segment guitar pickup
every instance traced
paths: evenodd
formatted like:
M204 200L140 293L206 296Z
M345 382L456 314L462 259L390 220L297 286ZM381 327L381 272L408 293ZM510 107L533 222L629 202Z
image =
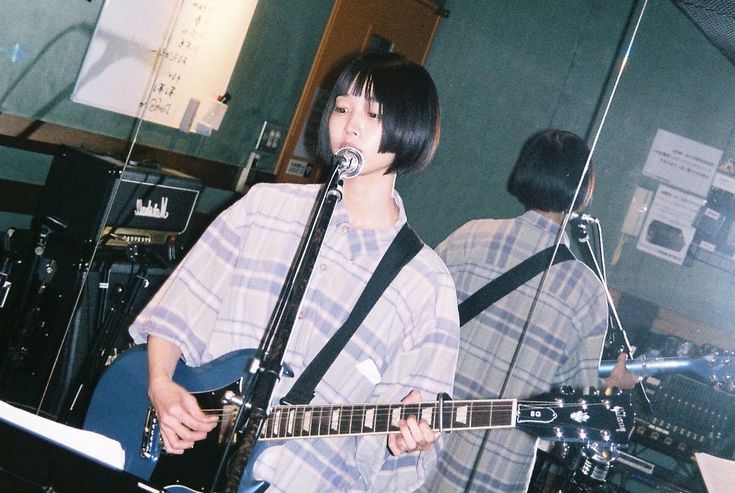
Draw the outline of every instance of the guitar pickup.
M157 460L160 454L163 439L159 429L159 424L155 408L149 404L144 425L140 451L140 457L146 459Z

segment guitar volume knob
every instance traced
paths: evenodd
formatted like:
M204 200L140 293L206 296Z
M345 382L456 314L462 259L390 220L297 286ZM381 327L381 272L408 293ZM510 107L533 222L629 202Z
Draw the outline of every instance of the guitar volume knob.
M231 390L227 390L224 394L222 398L222 404L233 404L239 406L243 406L244 402L243 396L240 395Z

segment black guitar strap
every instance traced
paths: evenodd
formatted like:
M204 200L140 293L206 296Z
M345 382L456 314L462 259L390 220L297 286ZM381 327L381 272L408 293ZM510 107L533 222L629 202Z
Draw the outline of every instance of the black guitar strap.
M385 290L399 272L423 247L423 243L413 229L406 223L396 236L379 263L371 278L366 285L355 306L345 322L304 370L288 393L281 400L281 404L307 404L314 398L314 391L319 382Z
M541 272L548 266L554 249L553 245L538 252L494 279L463 301L458 307L460 320L460 326L462 326L490 306ZM554 259L554 264L576 258L565 244L560 244Z

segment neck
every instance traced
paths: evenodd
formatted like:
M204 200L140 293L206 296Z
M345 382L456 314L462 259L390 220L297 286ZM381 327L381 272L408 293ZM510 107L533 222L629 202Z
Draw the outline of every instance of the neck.
M344 204L352 225L359 228L372 229L391 228L398 221L399 209L394 198L395 174L386 175L358 177L351 179L345 180L343 188L344 192Z
M536 210L536 212L550 220L560 225L562 224L564 216L563 212L545 211Z

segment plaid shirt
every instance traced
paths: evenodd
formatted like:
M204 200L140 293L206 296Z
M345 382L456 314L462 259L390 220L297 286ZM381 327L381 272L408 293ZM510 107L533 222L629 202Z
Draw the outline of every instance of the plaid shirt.
M212 224L129 329L137 343L143 343L150 333L179 344L188 365L198 366L234 349L258 346L302 236L318 191L318 185L257 185L220 216ZM399 402L412 388L420 389L425 399L433 399L439 392L451 392L458 349L458 319L454 284L442 261L426 245L396 277L319 384L313 403ZM441 440L433 449L396 458L388 455L385 435L320 439L287 440L265 449L254 464L255 477L271 482L271 491L409 491L417 488L434 465ZM392 228L375 230L352 228L342 202L336 206L296 319L284 360L298 376L348 316L385 251L406 220L402 203L396 192L395 197L401 217ZM272 405L285 394L296 379L283 377L274 390Z
M607 305L603 287L592 271L579 261L567 261L553 266L546 280L505 393L505 398L527 398L565 384L581 387L600 384L597 370L607 324ZM450 235L437 249L453 276L461 302L490 281L535 253L553 244L560 226L532 210L519 217L506 220L479 220L469 222ZM496 429L489 433L484 452L480 454L481 443L485 430L456 432L448 436L435 473L427 480L423 490L439 492L468 491L526 492L535 456L536 438L520 430ZM460 352L455 383L455 399L497 398L507 374L511 360L542 276L538 275L517 290L504 297L461 328ZM467 484L478 454L480 458L471 485Z

